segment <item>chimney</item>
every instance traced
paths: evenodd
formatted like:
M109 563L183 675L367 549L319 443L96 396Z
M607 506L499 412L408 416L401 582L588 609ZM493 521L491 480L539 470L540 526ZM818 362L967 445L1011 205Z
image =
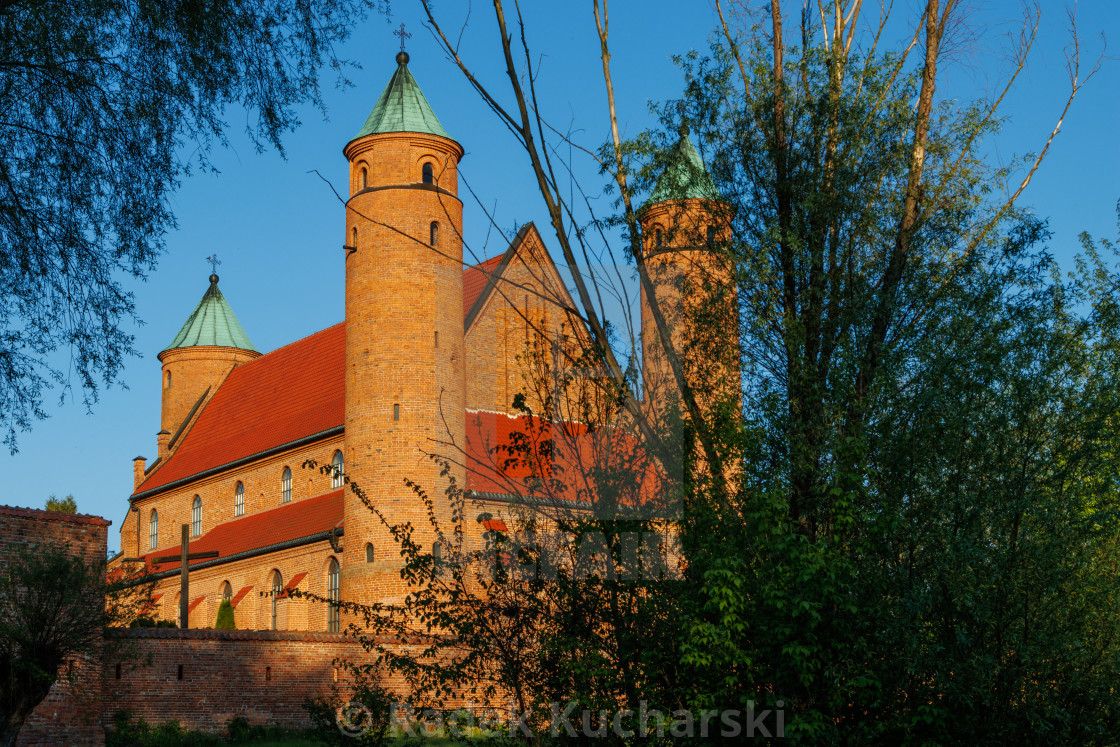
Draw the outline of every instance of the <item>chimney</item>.
M158 455L159 460L167 457L171 433L165 429L157 433Z
M144 474L146 465L146 458L142 456L138 456L133 459L134 467L134 491L138 488L144 478Z

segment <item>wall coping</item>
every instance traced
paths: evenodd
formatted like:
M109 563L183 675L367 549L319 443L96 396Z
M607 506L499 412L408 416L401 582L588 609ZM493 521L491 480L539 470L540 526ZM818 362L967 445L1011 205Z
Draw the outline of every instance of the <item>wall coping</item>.
M357 637L350 633L334 633L311 631L233 630L165 628L106 628L106 636L115 639L205 640L232 641L277 641L319 643L351 643L357 645L361 644ZM374 642L381 644L407 644L411 641L401 641L396 636L370 636Z
M4 515L51 522L81 524L106 527L111 525L111 521L95 515L83 514L72 514L31 508L0 505L0 515Z

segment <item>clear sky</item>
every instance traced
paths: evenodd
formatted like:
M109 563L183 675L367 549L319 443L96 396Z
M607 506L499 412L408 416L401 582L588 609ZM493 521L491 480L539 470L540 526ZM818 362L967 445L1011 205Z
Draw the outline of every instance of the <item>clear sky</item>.
M219 254L221 288L256 346L266 352L343 320L343 207L316 171L344 192L347 172L341 148L355 134L396 66L393 58L400 45L391 30L403 20L414 35L409 41L410 67L446 130L466 148L461 174L508 237L519 224L534 220L549 244L547 216L522 152L439 49L422 22L418 3L394 0L394 18L375 17L359 28L342 52L364 66L351 75L355 87L340 91L326 85L329 120L307 109L302 127L286 138L287 160L272 152L258 153L241 131L244 113L230 111L231 147L213 154L220 173L196 173L186 180L173 201L180 227L166 239L168 251L146 283L130 283L144 324L133 329L142 357L130 361L123 375L128 388L105 391L89 415L71 396L58 406L58 391L48 395L51 417L20 436L18 454L0 453L0 504L41 507L49 494L74 494L80 511L112 519L109 546L116 549L132 486L132 458L155 456L160 404L160 365L157 359L208 286L207 255ZM1108 61L1083 91L1022 202L1051 221L1053 254L1068 265L1082 230L1113 239L1117 234L1115 206L1120 196L1120 150L1116 142L1120 111L1120 62ZM706 0L615 0L611 7L612 70L621 126L631 136L652 125L647 103L678 96L682 79L670 56L705 49L716 18ZM550 104L545 113L557 128L573 130L576 141L593 148L609 139L605 93L590 2L524 2L528 38L540 55L538 88ZM1062 52L1070 40L1064 1L1042 0L1043 24L1028 66L1002 111L1009 119L993 151L1003 160L1040 149L1069 93ZM962 38L938 94L966 98L988 93L1007 73L1007 35L1014 32L1021 4L1010 0L974 1L974 39ZM463 37L463 51L485 80L499 87L503 82L490 3L477 3ZM1120 3L1096 0L1079 4L1078 21L1087 67L1100 54L1102 35L1120 37ZM473 262L499 253L506 245L462 185L467 259ZM900 18L913 19L917 0L898 0ZM584 163L585 186L599 190L603 181ZM466 6L445 0L434 7L442 13Z

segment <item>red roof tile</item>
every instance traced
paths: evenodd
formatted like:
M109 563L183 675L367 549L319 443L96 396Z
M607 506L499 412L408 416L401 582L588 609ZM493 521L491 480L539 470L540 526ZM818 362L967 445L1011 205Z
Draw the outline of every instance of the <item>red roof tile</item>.
M138 487L137 493L146 492L281 445L344 425L344 373L345 323L340 323L233 369L198 417L196 421L173 454Z
M343 520L343 488L317 497L296 501L262 512L249 515L220 524L188 544L191 552L219 551L221 558L264 547L321 533L337 526ZM180 553L179 545L150 552L143 556L144 560ZM160 564L154 568L158 571L176 570L178 562ZM190 560L190 565L214 560ZM239 592L239 596L247 592L247 588Z
M464 270L463 280L464 318L468 314L476 301L485 288L505 253L468 268Z
M242 588L231 600L231 606L236 609L237 605L248 592L252 590L253 586L249 585Z

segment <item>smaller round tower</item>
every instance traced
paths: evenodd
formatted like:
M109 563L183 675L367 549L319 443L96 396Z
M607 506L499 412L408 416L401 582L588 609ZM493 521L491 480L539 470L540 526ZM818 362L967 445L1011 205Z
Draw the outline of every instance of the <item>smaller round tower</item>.
M173 340L158 356L162 364L161 379L161 429L158 436L159 458L165 458L174 445L181 428L200 408L234 366L253 360L261 355L252 343L218 287L218 274L211 274L209 287Z
M668 162L648 200L639 211L647 267L659 308L666 321L674 348L680 356L691 349L691 355L682 356L687 380L699 389L702 400L710 401L714 395L737 385L739 366L735 329L735 283L720 247L730 239L730 208L721 199L711 177L690 138L687 125L681 125L678 141L668 155ZM641 329L644 401L654 411L660 411L677 400L679 391L655 322L652 305L643 284L641 291ZM698 313L709 317L726 305L727 323L690 325ZM698 338L704 329L715 331L716 337Z

